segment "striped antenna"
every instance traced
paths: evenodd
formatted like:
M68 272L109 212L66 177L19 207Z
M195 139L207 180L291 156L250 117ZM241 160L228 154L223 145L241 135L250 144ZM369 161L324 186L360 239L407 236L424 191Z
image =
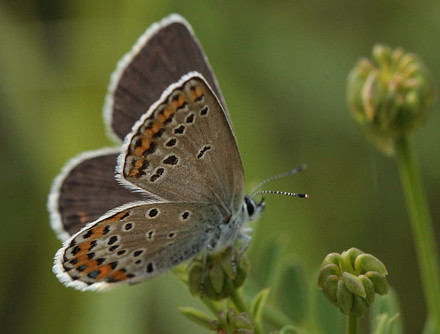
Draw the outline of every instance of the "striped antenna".
M305 194L298 194L283 192L278 192L274 191L272 192L268 191L262 192L264 191L258 191L258 188L259 189L268 183L278 179L298 173L305 169L307 167L305 164L296 168L280 174L271 177L263 181L254 188L249 195L250 198L252 198L259 194L266 193L271 193L282 194L290 196L303 197L307 198L309 197ZM303 196L297 196L299 195L305 195Z

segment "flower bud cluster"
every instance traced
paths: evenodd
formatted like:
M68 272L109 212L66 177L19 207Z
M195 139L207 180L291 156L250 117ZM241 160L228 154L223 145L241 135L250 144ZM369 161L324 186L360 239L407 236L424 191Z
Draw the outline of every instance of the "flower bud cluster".
M238 262L234 263L232 259L236 260L238 256L238 252L234 247L229 247L221 253L215 254L208 254L206 260L205 268L203 268L203 254L196 258L188 268L188 283L190 291L193 296L200 295L201 290L203 295L212 300L220 300L229 296L233 290L238 288L244 283L250 268L250 264L248 259L245 255L241 256ZM235 252L233 257L230 255L232 250ZM203 286L200 285L203 280Z
M211 321L210 329L220 334L254 334L254 327L251 316L248 313L244 312L237 314L237 310L230 308L226 313L222 311L218 312L217 320Z
M390 155L394 153L394 142L413 133L426 120L432 105L436 98L436 90L434 82L429 72L422 62L415 54L407 53L401 48L392 49L383 45L375 45L372 54L372 60L364 58L359 60L348 76L347 87L347 99L351 113L367 137L374 142L379 149L385 153Z
M323 291L324 295L346 315L354 314L361 318L364 314L367 308L372 305L375 299L375 294L384 295L388 293L388 284L386 279L387 271L383 263L372 255L364 253L356 248L352 248L342 254L334 253L328 254L322 263L318 279L318 286Z

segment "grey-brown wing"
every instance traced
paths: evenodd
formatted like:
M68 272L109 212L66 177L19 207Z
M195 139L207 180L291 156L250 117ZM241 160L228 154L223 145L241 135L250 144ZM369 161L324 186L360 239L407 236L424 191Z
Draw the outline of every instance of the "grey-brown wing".
M122 282L131 283L137 283L155 276L192 257L205 247L215 231L215 228L223 218L217 209L211 205L196 203L187 203L159 202L157 203L139 203L122 206L93 223L88 225L70 239L66 241L55 257L54 271L59 279L68 286L83 290L96 290L110 288Z
M240 209L244 198L244 172L235 137L222 107L215 95L201 75L193 72L187 75L166 90L161 98L135 126L131 134L127 136L118 161L118 178L129 187L134 185L169 201L181 201L210 203L219 207L225 215L234 214Z
M191 71L197 71L205 77L226 110L221 93L208 61L188 22L179 15L173 14L158 23L152 25L139 39L130 52L123 57L112 77L107 97L104 115L109 128L118 138L122 139L131 131L132 127L150 107L154 103L160 98L163 91L170 85L176 82L185 74Z
M121 186L115 179L115 170L117 157L120 152L120 148L115 149L106 149L84 153L67 163L60 175L55 179L49 196L48 207L51 218L51 224L53 228L57 233L59 238L63 241L80 230L88 223L94 221L107 212L112 209L128 202L137 201L146 198L136 193L134 193Z

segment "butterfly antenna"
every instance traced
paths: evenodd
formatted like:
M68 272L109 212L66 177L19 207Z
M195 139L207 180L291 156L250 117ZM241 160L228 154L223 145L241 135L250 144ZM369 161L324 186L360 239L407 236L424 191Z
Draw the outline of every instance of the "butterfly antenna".
M252 198L259 194L265 193L257 190L259 189L268 183L281 178L295 174L300 172L307 167L305 164L293 169L288 171L271 177L263 181L254 188L249 195L250 198ZM275 192L270 192L272 193L282 193L286 195L291 193ZM298 197L307 197L309 196L296 196ZM295 196L297 195L288 195L291 196Z
M256 196L260 194L277 194L290 196L304 198L308 198L310 197L306 194L302 193L293 193L280 191L262 190L263 191L258 191L254 194L253 194L251 198Z

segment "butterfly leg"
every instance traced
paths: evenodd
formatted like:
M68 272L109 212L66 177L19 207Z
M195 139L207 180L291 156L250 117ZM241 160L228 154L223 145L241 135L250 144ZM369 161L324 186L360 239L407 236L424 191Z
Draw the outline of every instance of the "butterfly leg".
M233 247L231 251L231 261L232 271L235 275L237 264L244 253L248 247L251 241L251 238L249 234L251 233L252 229L248 227L247 228L243 228L237 232L235 236L234 235ZM241 240L241 243L238 255L235 259L234 257L235 251L234 253L235 246L238 240Z
M252 239L250 235L249 234L251 230L249 227L248 229L244 230L239 234L238 238L242 241L237 259L237 263L239 261L241 257L247 249L249 246Z

